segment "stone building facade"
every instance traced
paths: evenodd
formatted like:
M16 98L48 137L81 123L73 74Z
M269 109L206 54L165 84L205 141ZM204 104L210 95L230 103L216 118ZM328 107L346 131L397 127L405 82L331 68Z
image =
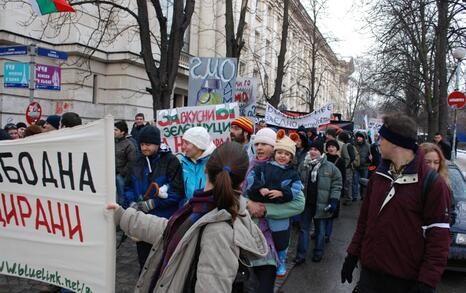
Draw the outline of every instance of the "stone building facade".
M42 105L44 115L59 114L69 111L74 111L82 115L85 121L111 114L117 119L131 120L138 111L145 113L148 120L152 119L152 99L146 90L149 84L142 61L139 57L140 45L133 19L123 12L112 13L112 24L104 34L99 34L102 25L95 16L97 12L96 5L86 5L79 8L77 13L66 15L33 16L31 7L24 3L0 1L0 46L25 45L33 44L43 47L67 52L69 56L67 62L43 57L35 57L36 63L60 66L62 70L62 91L35 90L34 99ZM249 0L244 37L246 44L239 62L238 76L255 76L258 84L258 113L263 113L266 95L272 95L280 43L283 1L273 0ZM172 107L186 106L188 90L188 69L190 56L213 57L225 57L225 1L207 0L198 0L190 26L185 37L185 46L180 60L179 69L172 100ZM288 110L306 112L309 108L302 102L308 92L310 74L309 70L310 30L314 25L299 0L292 0L290 7L290 22L287 59L288 64L284 82L281 103ZM351 63L339 59L319 32L321 43L316 73L321 81L316 107L332 101L336 112L344 112L347 78L352 71ZM12 61L19 62L29 62L29 56L0 56L0 123L24 121L24 112L29 102L27 89L3 88L3 63ZM163 10L170 14L172 0L163 0ZM236 0L234 11L238 16L241 2ZM151 20L156 28L155 15L151 15ZM135 5L135 1L127 1L128 5ZM137 11L136 7L130 7L133 11Z

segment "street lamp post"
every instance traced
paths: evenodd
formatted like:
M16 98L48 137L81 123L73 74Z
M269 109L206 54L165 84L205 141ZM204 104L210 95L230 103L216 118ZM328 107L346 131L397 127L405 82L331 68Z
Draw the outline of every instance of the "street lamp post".
M453 52L453 56L457 61L456 72L455 87L455 91L459 91L460 77L460 70L462 59L466 58L466 50L465 48L457 47ZM457 126L457 108L455 105L454 110L454 130L453 134L452 151L451 156L453 162L456 158L456 154L455 150L456 146Z

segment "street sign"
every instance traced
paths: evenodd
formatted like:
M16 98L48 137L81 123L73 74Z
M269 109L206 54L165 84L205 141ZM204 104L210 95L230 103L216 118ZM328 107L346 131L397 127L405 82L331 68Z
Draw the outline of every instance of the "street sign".
M27 55L28 51L28 50L27 46L11 46L9 47L0 47L0 56L23 55Z
M35 71L35 85L36 89L57 90L61 90L61 67L40 64L36 64Z
M26 119L27 123L31 125L40 120L42 113L42 109L39 103L37 102L31 102L28 106L26 110Z
M37 55L51 58L63 60L67 60L68 56L68 55L66 52L53 50L39 47L37 49Z
M4 87L23 88L28 88L29 84L28 82L29 78L29 64L25 63L6 62L4 65Z
M464 93L459 91L454 91L448 95L448 105L451 107L456 107L457 109L461 109L466 103L466 97Z

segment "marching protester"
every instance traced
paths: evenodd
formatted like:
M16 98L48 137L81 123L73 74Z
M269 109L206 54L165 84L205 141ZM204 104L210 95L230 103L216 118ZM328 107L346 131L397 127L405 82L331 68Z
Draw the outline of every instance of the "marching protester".
M82 120L80 116L77 113L73 112L65 112L61 117L60 124L60 128L69 128L77 126L82 125Z
M449 142L445 140L443 135L441 134L443 133L436 133L434 137L434 141L440 148L441 149L444 156L447 160L451 160L451 156L452 148Z
M266 203L256 202L249 199L247 202L247 208L267 240L267 245L269 249L269 253L264 257L258 260L252 262L253 272L258 282L258 287L252 292L263 293L273 293L277 270L278 258L274 244L271 231L267 223L267 219L279 220L286 219L283 223L287 229L290 221L286 220L302 212L304 205L304 196L302 192L291 201L286 203ZM247 179L243 185L243 194L247 195L245 191L253 182L253 177L251 173L256 166L263 165L272 158L274 148L276 141L276 134L271 128L264 128L257 132L254 142L255 142L256 154L255 158L249 162L249 167Z
M342 144L343 143L338 140L337 139L337 129L333 128L328 128L325 133L325 142L332 140L336 141L339 145L340 146L338 151L338 155L340 155L340 151Z
M247 194L249 199L256 202L269 203L282 203L289 202L298 197L302 189L302 184L296 169L292 163L296 150L296 145L295 141L299 140L297 133L292 133L290 137L286 136L284 130L277 131L277 139L274 148L273 159L263 164L257 166L247 175L253 178L253 182L247 190ZM278 277L284 277L286 274L286 259L288 246L290 238L289 219L266 219L268 227L271 231L274 244L278 257L278 267L276 273Z
M240 117L230 122L230 137L231 141L237 142L243 145L243 149L247 152L250 159L254 157L254 150L251 138L254 132L254 124L249 118L245 117Z
M38 134L43 132L43 128L41 126L35 125L29 125L24 131L23 136L24 138L27 137Z
M131 132L131 135L132 137L135 141L137 145L138 148L140 143L139 138L140 134L142 130L147 124L145 121L145 117L143 113L138 113L135 115L134 122Z
M115 154L115 162L116 182L117 200L118 204L122 205L124 201L124 192L125 184L129 177L131 170L132 166L136 160L136 150L134 144L128 136L128 127L126 121L119 121L114 124Z
M356 138L355 145L355 157L355 162L359 162L357 164L353 164L353 172L352 193L353 201L357 200L359 195L362 201L363 198L362 189L360 186L359 178L368 178L368 167L370 163L369 154L370 156L370 147L366 140L365 134L361 132L356 132L355 137Z
M362 205L356 230L348 249L341 273L342 282L351 282L353 271L359 261L361 266L359 286L360 292L389 293L406 292L415 293L434 292L440 280L447 261L450 243L449 224L450 197L448 187L441 175L428 182L424 192L424 181L429 179L431 170L424 161L425 157L416 144L417 134L417 124L409 117L399 113L385 116L379 132L381 136L380 149L383 161L371 177L367 189L367 195Z
M346 170L345 161L338 154L339 149L340 145L336 140L329 140L326 144L326 157L328 161L332 163L337 167L341 174L342 178L342 185L346 180L346 175L345 168ZM329 243L333 230L333 219L337 218L339 217L340 205L341 200L343 197L343 187L340 193L340 197L335 211L333 213L331 218L327 221L327 225L325 231L325 241Z
M338 139L342 142L341 149L341 156L344 160L345 164L345 173L343 185L343 205L351 205L353 198L352 194L353 174L353 164L356 160L356 156L354 146L350 143L351 138L349 132L343 131L338 135Z
M16 126L18 130L19 139L20 138L24 138L24 132L25 130L28 126L23 122L18 122L16 125Z
M374 141L370 146L370 164L368 168L369 175L375 172L381 161L380 146L380 136L377 132L374 135Z
M139 139L141 152L134 165L130 174L130 184L124 194L124 200L125 206L130 205L144 212L168 219L173 215L178 208L181 201L185 199L181 165L179 161L165 145L161 144L161 139L160 130L154 126L148 125L143 128L139 135ZM142 268L151 250L152 244L142 241L137 241L137 246L138 258L141 269Z
M206 165L207 182L204 189L196 191L191 199L169 219L139 212L131 208L125 210L116 204L109 204L107 208L115 210L115 221L127 234L152 244L151 252L137 283L135 292L188 292L205 293L216 292L232 292L233 284L239 268L239 258L244 253L249 260L266 256L268 251L266 240L257 226L253 224L247 211L245 199L238 192L248 169L248 156L239 144L226 142L219 147L212 153Z
M296 152L295 165L298 166L303 161L309 150L310 142L306 135L305 136L305 132L298 132L299 139L296 142Z
M306 259L309 246L309 237L310 227L313 217L316 222L317 231L316 232L315 246L312 259L313 262L320 262L324 256L325 238L325 233L328 222L332 215L336 210L341 193L342 185L342 178L340 172L336 166L328 161L323 153L324 149L323 144L320 140L316 140L311 144L309 152L304 161L299 167L298 171L304 186L304 193L306 197L305 209L301 215L300 222L300 228L297 251L295 262L298 265L304 263Z
M12 140L13 140L21 138L19 136L18 130L15 124L13 123L9 123L5 125L4 129L8 134Z
M60 123L61 117L58 115L49 115L45 121L45 123L43 126L43 132L47 132L55 130L58 130L60 127Z
M191 199L195 191L199 189L204 189L207 179L205 172L205 166L215 148L215 144L213 143L209 134L205 128L201 127L194 127L187 130L183 135L185 153L181 160L183 172L184 188L185 188L186 200Z
M448 175L448 169L447 162L444 156L442 151L438 145L431 143L421 143L420 148L424 154L424 160L427 165L434 170L438 172L438 173L444 180L450 187L450 181Z

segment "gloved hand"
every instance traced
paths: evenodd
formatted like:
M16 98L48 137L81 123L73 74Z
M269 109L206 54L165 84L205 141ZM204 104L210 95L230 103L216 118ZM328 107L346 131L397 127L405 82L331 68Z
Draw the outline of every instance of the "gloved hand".
M352 282L352 274L355 268L357 267L358 257L354 256L355 255L348 254L345 259L341 272L341 282L344 283L347 281L350 283Z
M143 211L143 212L147 213L153 209L155 208L155 200L153 199L147 199L149 200L141 201L137 202L137 210Z
M163 186L159 188L158 195L156 195L160 198L165 199L168 197L168 185L163 185Z
M334 199L330 199L329 203L330 207L327 211L330 213L332 213L336 211L338 204L338 200Z
M435 293L435 289L421 282L417 282L415 286L408 292L410 293Z

